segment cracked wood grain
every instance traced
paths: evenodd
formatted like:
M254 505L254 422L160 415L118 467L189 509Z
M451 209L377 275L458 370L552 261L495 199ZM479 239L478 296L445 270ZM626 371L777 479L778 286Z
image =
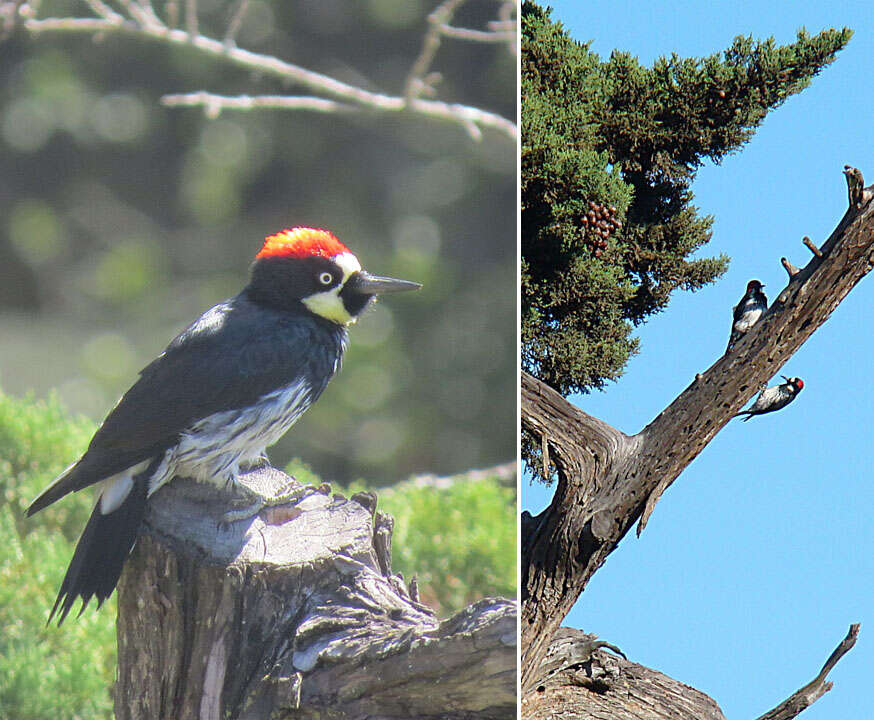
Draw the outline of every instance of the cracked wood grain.
M558 717L571 720L726 720L715 701L705 694L659 672L616 656L615 652L605 652L602 641L579 630L563 627L557 631L547 651L543 666L559 668L544 676L522 699L522 716L531 720L550 720ZM557 664L556 657L564 660Z

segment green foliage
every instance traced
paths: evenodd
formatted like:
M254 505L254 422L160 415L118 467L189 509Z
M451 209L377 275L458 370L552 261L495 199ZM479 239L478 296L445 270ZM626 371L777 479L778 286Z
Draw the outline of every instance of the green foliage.
M70 418L54 395L47 401L36 401L31 397L15 398L0 391L0 504L9 508L18 532L23 535L37 527L60 528L67 540L75 540L87 521L91 508L91 496L75 494L63 503L51 506L33 518L25 520L24 511L39 492L71 462L77 459L85 449L95 429L93 423L81 418Z
M0 717L22 720L60 720L78 718L111 718L112 703L109 692L115 673L114 596L101 613L87 612L77 619L69 619L61 629L44 624L74 548L75 539L91 509L90 494L75 494L28 520L22 514L28 503L68 463L83 451L94 427L88 422L67 417L55 399L45 402L13 398L0 392L0 629Z
M674 289L696 290L720 276L727 267L728 257L689 258L710 240L712 218L698 215L690 188L697 169L707 159L715 162L744 145L768 112L805 87L850 39L851 30L827 30L813 37L800 30L796 42L784 47L739 36L726 51L703 58L659 58L650 69L626 52L614 52L606 62L550 19L550 11L526 1L522 8L522 367L564 394L602 387L606 380L618 378L637 346L631 327L665 308Z
M393 516L394 525L392 561L394 570L402 572L406 580L417 575L420 594L426 603L435 607L442 616L448 616L479 598L496 595L515 598L517 558L516 550L515 491L495 476L475 472L434 483L414 479L389 488L372 488L362 482L356 483L347 491L377 490L379 509Z

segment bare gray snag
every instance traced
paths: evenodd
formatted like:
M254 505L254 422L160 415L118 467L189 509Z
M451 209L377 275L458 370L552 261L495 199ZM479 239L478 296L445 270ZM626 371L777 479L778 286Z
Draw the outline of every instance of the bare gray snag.
M503 598L485 598L443 622L408 590L401 576L390 573L391 518L377 511L372 493L348 499L315 491L297 505L271 508L252 518L219 530L218 521L227 509L227 497L207 486L177 479L152 497L143 534L127 563L119 587L117 635L119 651L115 706L116 719L205 719L412 717L481 718L511 717L515 714L516 660L516 604ZM265 492L276 492L288 482L288 476L267 466L247 473L245 482Z
M840 659L854 646L860 629L860 623L851 625L846 636L831 654L821 670L813 680L801 688L776 707L758 718L758 720L790 720L794 718L832 688L833 684L827 680L827 676Z
M858 208L851 207L828 239L803 269L791 276L788 283L759 322L729 352L718 359L707 371L698 374L685 391L637 435L629 436L569 404L561 395L528 374L522 373L522 423L526 431L549 443L549 457L559 476L551 506L535 517L522 513L522 614L521 668L523 688L535 685L541 663L559 626L596 571L638 519L638 535L645 527L661 495L716 434L829 317L851 289L874 267L874 202Z

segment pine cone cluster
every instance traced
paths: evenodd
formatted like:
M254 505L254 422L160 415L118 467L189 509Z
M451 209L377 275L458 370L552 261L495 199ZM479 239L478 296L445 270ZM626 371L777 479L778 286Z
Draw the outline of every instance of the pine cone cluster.
M604 205L590 199L588 203L589 209L582 219L582 224L586 231L586 244L594 251L594 256L599 258L602 252L607 246L607 241L612 233L622 227L622 222L616 218L616 207L612 205Z

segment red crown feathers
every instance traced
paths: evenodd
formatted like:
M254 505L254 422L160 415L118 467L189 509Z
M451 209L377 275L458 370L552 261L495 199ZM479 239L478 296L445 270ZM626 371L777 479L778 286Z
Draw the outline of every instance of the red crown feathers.
M256 256L256 260L269 257L289 257L300 258L314 256L331 258L343 253L349 252L348 248L331 233L326 230L302 227L284 229L277 233L266 237L263 247Z

